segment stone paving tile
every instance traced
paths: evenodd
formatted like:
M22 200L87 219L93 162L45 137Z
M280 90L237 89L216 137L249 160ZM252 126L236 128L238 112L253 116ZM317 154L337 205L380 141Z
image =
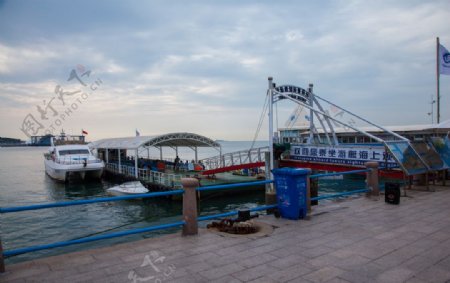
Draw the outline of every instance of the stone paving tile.
M88 277L91 277L91 274L88 272L81 272L79 271L75 268L71 269L59 270L55 271L46 273L41 273L34 276L31 278L36 282L50 282L54 281L57 282L61 280L61 278L79 277L79 276L83 274L85 275L89 273ZM95 272L94 277L98 273L96 269Z
M268 254L263 254L259 255L247 258L239 262L245 267L252 267L266 263L271 261L278 260L278 258L272 255Z
M421 249L412 247L409 245L400 249L392 251L392 252L377 259L374 262L380 266L384 268L390 268L395 267L400 265L404 262L407 261L417 255L423 250Z
M110 275L114 275L124 273L128 274L128 273L134 269L139 267L143 263L143 259L138 262L121 263L117 264L113 264L109 265L106 267L98 270L99 272L103 272L107 274L108 276Z
M351 282L338 277L336 277L328 281L325 282L327 283L351 283Z
M63 279L67 282L94 282L98 281L103 280L109 276L112 276L100 270L94 272L80 273L73 275L68 275L70 274L63 275L62 274L60 278L53 278L53 279L59 280L60 283L62 278ZM44 277L42 282L43 282L47 281L47 277ZM117 277L119 275L113 275Z
M214 267L210 264L206 262L199 262L197 263L193 263L195 264L188 265L184 267L188 272L198 272L208 270Z
M421 279L425 282L449 282L450 280L450 270L447 268L443 268L439 266L432 266L420 272L415 275L416 278Z
M294 254L298 254L303 251L303 248L298 249L298 247L294 247L288 246L290 247L285 247L274 250L269 252L269 254L273 255L279 258L282 258L287 257Z
M277 283L280 281L277 281L271 278L266 276L261 276L263 277L260 277L256 279L246 282L248 283Z
M445 232L444 232L441 230L427 236L427 239L432 240L437 240L435 241L440 242L448 240L450 236L449 233Z
M320 269L302 277L310 281L315 282L326 282L332 279L337 277L346 271L343 270L335 267L324 267Z
M301 255L308 258L313 258L326 254L330 253L336 250L334 249L336 248L331 248L327 246L319 246L314 248L301 250Z
M14 267L9 270L9 266L5 266L6 272L2 274L0 274L0 281L8 282L14 280L21 279L25 279L32 278L41 274L47 274L51 271L50 267L46 264L36 264L34 263L25 268L14 268Z
M330 266L334 266L340 259L330 254L325 254L307 261L305 262L309 264L310 265L319 268Z
M240 280L233 277L229 275L222 277L215 280L209 281L207 282L216 283L239 283L244 282Z
M417 273L433 265L433 261L432 263L428 258L422 256L422 255L418 255L409 259L401 264L400 267L403 267L413 270Z
M342 269L347 270L353 270L365 265L372 261L369 259L358 255L354 255L343 259L337 260L333 265Z
M162 277L161 282L166 282L177 283L175 282L184 283L203 283L209 282L211 282L197 273L190 273L188 272L184 274L183 275L176 278L169 277L163 278ZM151 282L159 282L157 281L148 281ZM129 281L127 282L131 282L133 281Z
M361 266L356 267L350 270L348 270L338 276L340 278L353 283L368 282L377 282L376 277L380 274L385 271L384 269L377 265L373 263L369 263Z
M308 260L304 256L297 254L291 254L291 255L284 257L278 258L275 260L268 262L269 265L278 268L282 269L287 268L291 266L296 265L303 263L304 263Z
M207 252L205 253L192 255L188 255L175 258L171 259L167 259L167 261L176 266L183 267L181 266L192 265L190 264L206 261L213 258L218 257L218 255L212 252Z
M205 271L200 272L200 276L201 275L209 280L216 279L218 279L224 276L229 275L242 270L245 269L244 267L235 263L232 263L227 265L213 268Z
M414 272L412 270L405 268L400 267L396 268L392 268L382 273L378 276L377 275L377 279L379 282L392 283L404 282L406 281L414 275Z
M266 264L262 264L254 267L248 268L238 272L236 272L232 274L233 277L245 282L248 281L253 280L268 274L279 271L279 269L273 267Z
M450 256L447 257L438 262L437 265L441 266L442 267L446 268L450 270Z
M271 273L267 275L268 277L273 279L278 282L287 282L293 280L293 279L297 279L303 275L313 272L315 270L310 267L304 264L297 264L287 268L283 269L279 271ZM297 281L300 282L302 281Z

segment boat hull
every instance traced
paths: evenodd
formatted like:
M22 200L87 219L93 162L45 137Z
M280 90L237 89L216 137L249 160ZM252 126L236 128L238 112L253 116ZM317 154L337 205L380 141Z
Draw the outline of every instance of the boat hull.
M117 196L132 195L148 193L148 189L143 186L140 181L131 181L133 182L129 182L107 189L107 192L112 195Z
M88 164L85 166L82 164L72 164L68 165L60 164L56 163L51 160L45 160L45 168L46 174L50 176L51 178L59 181L64 182L68 181L72 176L78 177L82 180L89 179L100 179L102 175L104 167L104 163L96 163Z

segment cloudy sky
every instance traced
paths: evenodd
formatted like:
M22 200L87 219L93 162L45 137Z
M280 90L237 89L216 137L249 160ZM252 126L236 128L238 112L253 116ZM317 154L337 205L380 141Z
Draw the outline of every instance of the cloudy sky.
M431 124L431 102L436 93L436 36L450 50L450 1L351 1L87 1L16 1L0 0L0 136L28 139L26 135L64 128L66 132L78 134L82 128L89 132L89 139L134 135L137 128L142 136L183 131L198 133L215 139L252 140L260 117L266 94L268 76L273 76L276 84L291 84L306 88L309 83L314 83L315 93L375 122L384 125ZM441 120L450 119L450 76L441 76ZM295 105L279 104L279 126L283 126ZM259 139L267 138L267 131L264 127Z

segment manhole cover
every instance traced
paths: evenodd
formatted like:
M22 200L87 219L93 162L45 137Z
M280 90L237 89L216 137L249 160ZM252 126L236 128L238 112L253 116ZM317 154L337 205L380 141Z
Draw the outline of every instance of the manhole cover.
M244 221L240 222L233 221L230 219L225 219L218 222L213 222L207 225L208 231L224 236L238 237L245 236L250 236L251 238L258 237L267 236L273 232L273 228L271 225L253 220Z

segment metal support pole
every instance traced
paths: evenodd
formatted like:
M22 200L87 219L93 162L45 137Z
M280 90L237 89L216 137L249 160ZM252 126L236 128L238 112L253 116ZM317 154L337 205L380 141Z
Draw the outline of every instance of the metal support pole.
M275 187L273 183L268 183L270 184L265 184L265 203L268 205L274 204L277 202L276 197ZM270 178L270 173L269 164L270 154L269 152L265 152L265 174L266 180L269 180Z
M163 160L163 151L162 146L159 147L160 151L160 160Z
M310 107L309 122L310 125L309 144L312 144L314 140L314 113L312 109L313 109L314 105L313 89L313 85L311 82L309 85L308 91L310 95L309 100Z
M378 162L366 162L365 164L366 168L370 170L371 171L367 172L366 178L367 185L370 190L372 191L367 194L370 196L379 197L379 190L378 169Z
M118 159L119 173L122 173L121 160L121 151L122 150L118 149Z
M139 176L138 173L138 149L136 149L135 152L135 177L137 180Z
M109 163L109 151L106 147L105 152L106 150L106 159L105 157L106 163Z
M273 145L273 78L269 76L268 80L268 84L269 90L268 89L269 101L269 150L270 154L269 167L269 173L270 179L274 179L271 170L274 168L273 163L274 158Z
M440 45L439 38L438 36L436 39L436 71L437 89L437 124L441 123L440 122L440 67L439 49Z
M198 188L199 184L198 180L194 178L182 178L181 183L185 192L183 196L183 219L185 222L182 233L183 236L194 235L198 234L197 209L197 200L196 189Z

